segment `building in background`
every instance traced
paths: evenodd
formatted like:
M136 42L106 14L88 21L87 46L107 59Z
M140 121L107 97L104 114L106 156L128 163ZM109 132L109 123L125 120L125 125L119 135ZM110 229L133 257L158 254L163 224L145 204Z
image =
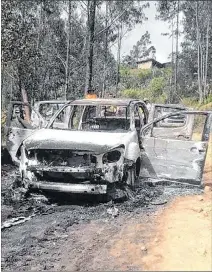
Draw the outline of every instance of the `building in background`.
M149 59L138 61L137 64L137 68L140 69L151 69L155 67L160 68L164 68L171 67L171 62L161 63L152 58L153 59Z

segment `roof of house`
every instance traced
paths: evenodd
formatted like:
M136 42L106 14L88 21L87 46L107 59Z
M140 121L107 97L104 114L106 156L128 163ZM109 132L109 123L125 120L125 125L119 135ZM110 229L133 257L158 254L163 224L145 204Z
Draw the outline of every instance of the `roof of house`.
M172 63L170 62L161 63L152 58L148 58L150 59L141 60L136 63L139 64L140 64L152 61L153 65L158 65L156 66L164 67L165 65L169 65Z
M152 58L148 58L150 59L146 59L138 61L137 60L137 64L143 63L151 61L154 63L161 64L161 63Z

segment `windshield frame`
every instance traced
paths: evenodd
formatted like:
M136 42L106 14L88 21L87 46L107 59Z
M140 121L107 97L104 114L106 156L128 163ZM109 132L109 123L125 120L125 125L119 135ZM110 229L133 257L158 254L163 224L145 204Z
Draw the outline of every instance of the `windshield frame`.
M109 105L125 107L129 108L128 112L130 121L130 126L128 130L121 130L125 132L129 131L133 131L136 130L135 121L134 111L136 106L138 106L142 108L144 115L145 123L146 125L149 118L149 113L147 108L145 104L142 100L130 100L129 102L125 103L120 103L120 100L117 100L117 103L114 103L114 99L112 104L110 104L107 100L105 104L102 100L101 103L95 103L88 101L86 104L84 100L81 104L76 100L71 100L73 101L69 101L60 108L52 117L45 127L45 128L56 129L63 129L63 128L54 128L53 125L54 122L58 116L63 110L69 106L71 107L78 106L84 106L83 113L82 111L81 120L84 113L84 110L89 106L98 106L100 107L106 105L104 106L109 106ZM69 112L70 116L68 119L69 119L68 124L68 126L70 121L73 113L73 109ZM101 130L93 130L96 131L103 131ZM71 128L73 129L69 129L70 131L75 129ZM67 129L64 126L64 128L66 131ZM112 133L112 130L108 130L111 131ZM79 129L80 128L76 129L79 130Z
M82 114L80 119L80 123L78 128L77 130L81 130L83 131L85 130L79 129L81 126L81 124L82 118L87 107L91 106L102 107L106 106L104 107L111 106L107 103L102 103L94 104L86 103L88 104L82 103L74 103L74 101L69 101L69 102L65 104L62 108L57 111L49 121L47 125L46 124L46 128L53 129L58 129L53 127L53 124L60 113L68 107L68 106L73 107L70 111L69 124L70 122L73 114L73 110L75 106L82 106L83 108ZM126 131L132 130L132 124L134 124L134 122L132 122L132 105L134 101L130 101L129 103L124 104L124 105L119 103L119 101L118 100L116 104L113 103L112 106L123 107L125 107L129 109L129 110L126 111L125 116L125 118L129 116L130 122L130 126L128 130L122 130L128 132ZM77 129L75 129L71 128L70 131L75 130ZM105 131L103 130L93 130L96 131ZM63 129L67 130L66 128ZM126 115L127 112L128 115ZM60 129L62 128L57 128Z

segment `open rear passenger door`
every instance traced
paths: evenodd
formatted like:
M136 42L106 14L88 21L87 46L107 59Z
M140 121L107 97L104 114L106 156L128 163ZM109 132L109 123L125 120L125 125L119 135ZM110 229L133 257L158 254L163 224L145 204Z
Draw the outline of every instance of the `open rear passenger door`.
M39 113L37 112L27 103L16 101L12 101L9 106L6 123L5 129L6 139L6 146L9 153L12 159L12 160L15 164L19 164L18 151L20 146L25 139L33 133L34 133L35 129L38 129L44 126L45 121ZM37 115L39 121L36 125L32 120L26 120L25 116L26 106L30 111L31 115L33 113Z
M212 112L196 111L179 111L181 112L172 113L162 116L144 126L141 132L142 151L141 160L142 158L140 176L143 178L147 178L172 181L192 184L197 185L201 185L203 172L207 150L210 133L210 129L212 120ZM169 124L168 120L184 120L179 127L178 122L177 121L175 127L172 122L171 125L166 127L166 133L158 133L158 128L162 129L161 124ZM187 121L192 120L190 123Z
M188 138L191 136L194 122L194 116L192 115L177 115L175 116L171 116L168 118L164 119L157 123L157 124L154 128L154 135L160 137L158 136L164 137L175 138L176 136L179 138ZM161 105L163 104L154 104L150 112L149 119L149 123L153 121L155 119L163 116L173 112L174 113L176 112L188 110L187 108L181 105L167 104Z

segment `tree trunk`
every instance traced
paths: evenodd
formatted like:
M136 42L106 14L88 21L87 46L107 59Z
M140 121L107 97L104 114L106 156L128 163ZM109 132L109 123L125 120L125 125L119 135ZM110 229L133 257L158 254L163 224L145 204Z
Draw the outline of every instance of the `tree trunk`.
M172 68L171 81L169 94L169 98L168 100L170 104L172 102L173 92L173 83L174 67L174 22L172 17L172 47L171 62L171 70Z
M106 88L107 72L107 67L108 51L108 27L107 29L108 25L108 1L105 2L106 7L105 22L105 29L106 27L105 36L104 53L104 70L103 81L103 85L101 97L104 97L105 96Z
M203 57L204 53L203 55L203 49L201 43L200 46L200 77L201 91L202 89L203 83L202 85L203 81L203 72L204 74L203 68L204 66L203 61ZM201 37L199 33L200 39L201 41Z
M207 28L206 45L206 49L205 64L204 83L204 97L205 99L207 95L206 90L207 82L207 78L208 62L208 57L209 41L209 17L208 19Z
M4 86L5 73L4 70L4 63L2 60L1 67L1 76L2 74L1 79L1 92L2 90L1 97L2 101L1 106L2 104L2 109L6 109L5 108L6 103L5 103L7 99L6 100L7 96L7 91L4 92L5 89ZM10 100L12 100L11 97L10 95ZM12 82L12 77L11 80Z
M30 122L30 110L29 106L24 106L25 113L24 120L27 120L25 121ZM28 96L26 91L25 88L22 87L21 91L22 95L22 99L24 103L28 103Z
M96 5L96 0L88 0L88 18L87 22L88 30L88 37L87 56L86 70L85 89L85 96L86 94L88 89L92 88L93 67L93 58L94 40L94 35L95 23Z
M197 53L198 57L197 55L198 67L198 81L199 97L199 103L202 103L202 98L203 100L202 94L201 77L200 60L200 41L199 26L198 19L199 9L198 11L199 7L198 4L199 4L197 0L196 5L196 28L197 40L197 44L198 52Z
M176 52L175 56L176 54L175 58L176 56L175 61L175 96L177 96L178 90L178 46L179 30L179 3L180 1L178 0L177 7L177 23L176 38Z
M10 101L12 101L13 93L13 78L11 78L10 91Z
M71 21L71 0L68 0L68 19L67 36L67 42L66 59L65 76L65 99L67 99L68 86L69 82L69 61L70 47L70 43Z
M118 42L117 57L117 64L116 79L116 95L117 97L118 90L118 86L120 79L120 62L121 50L122 34L122 23L120 23L118 31Z

